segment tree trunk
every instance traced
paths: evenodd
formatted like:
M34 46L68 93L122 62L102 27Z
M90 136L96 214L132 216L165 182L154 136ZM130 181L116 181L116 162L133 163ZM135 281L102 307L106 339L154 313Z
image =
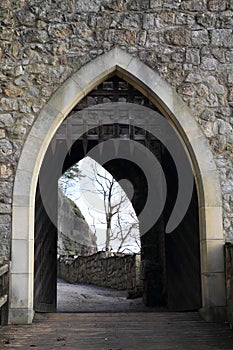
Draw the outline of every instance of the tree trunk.
M106 241L105 250L108 251L110 250L110 242L111 226L111 220L109 217L107 220L106 238Z

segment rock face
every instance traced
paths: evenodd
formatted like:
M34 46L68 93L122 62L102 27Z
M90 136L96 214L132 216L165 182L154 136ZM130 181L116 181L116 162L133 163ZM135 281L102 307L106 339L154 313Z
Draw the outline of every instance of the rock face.
M63 192L59 189L58 196L58 254L64 256L77 256L81 255L84 256L92 254L97 251L96 238L93 233L92 233L81 212L74 202L63 194Z

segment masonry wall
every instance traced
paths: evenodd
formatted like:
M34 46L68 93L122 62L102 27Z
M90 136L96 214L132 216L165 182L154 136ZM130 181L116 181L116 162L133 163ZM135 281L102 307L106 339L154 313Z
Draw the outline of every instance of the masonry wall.
M62 0L1 0L0 5L0 79L1 83L0 94L0 255L10 258L12 190L17 165L24 142L30 129L42 108L66 79L92 59L117 46L136 56L154 70L176 90L190 108L197 121L204 132L212 150L221 176L224 216L224 230L227 241L233 241L233 158L232 154L233 138L232 128L233 124L232 110L233 102L233 42L232 38L233 16L233 0L227 0L101 0Z
M142 291L142 283L140 269L140 255L134 254L135 255L116 254L109 252L99 252L89 256L80 256L75 259L71 258L60 257L58 261L58 277L63 279L71 283L81 283L90 284L122 290L127 290L133 293Z

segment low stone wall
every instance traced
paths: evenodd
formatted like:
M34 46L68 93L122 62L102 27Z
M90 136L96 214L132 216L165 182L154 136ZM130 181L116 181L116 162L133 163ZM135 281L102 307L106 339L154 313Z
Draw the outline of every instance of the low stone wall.
M129 290L130 295L139 294L142 290L142 282L140 278L140 272L141 258L139 254L129 255L112 253L110 252L99 252L89 256L80 256L76 258L59 257L58 262L58 277L63 279L71 283L82 283L91 284L122 290Z

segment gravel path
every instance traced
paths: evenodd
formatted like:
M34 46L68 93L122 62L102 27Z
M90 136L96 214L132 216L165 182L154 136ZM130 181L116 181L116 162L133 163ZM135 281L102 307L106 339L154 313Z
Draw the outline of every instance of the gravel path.
M130 312L149 311L149 309L143 305L142 298L132 299L127 299L127 291L120 291L116 290L92 285L78 284L70 284L60 279L59 278L57 288L58 286L57 298L58 296L58 304L57 311L60 312Z

